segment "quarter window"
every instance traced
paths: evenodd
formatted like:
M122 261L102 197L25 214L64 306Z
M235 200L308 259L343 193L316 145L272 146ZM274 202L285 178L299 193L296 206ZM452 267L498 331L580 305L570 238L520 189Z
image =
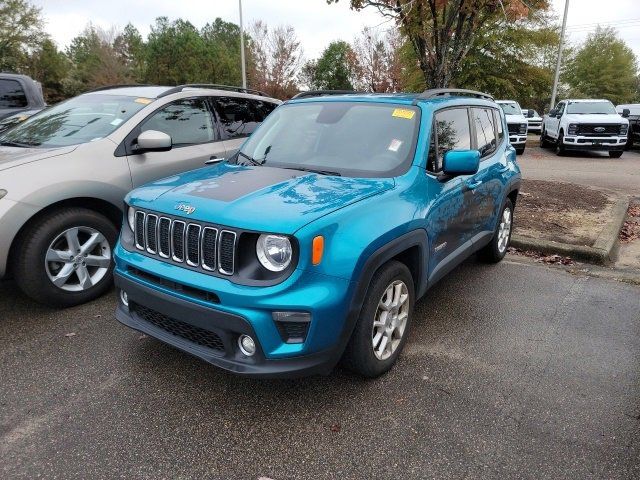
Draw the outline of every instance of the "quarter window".
M171 136L173 145L180 146L206 143L215 140L212 118L205 101L199 98L180 100L170 104L155 113L141 125L141 131L154 130L163 132Z
M226 138L231 139L249 136L257 127L264 118L264 115L258 115L254 108L252 108L251 100L239 97L217 97L214 101L216 111L219 117L222 128Z
M471 139L468 112L466 108L452 108L436 113L434 126L436 135L432 135L432 143L429 156L428 167L429 171L439 172L442 168L443 157L446 152L452 150L469 150L471 147Z
M504 136L503 119L499 110L495 109L493 109L494 116L495 120L497 135L498 140L498 144L501 144L503 139L504 139Z
M26 96L22 87L18 81L14 80L2 79L0 82L0 108L22 108L27 106L28 102Z
M477 149L479 150L481 157L485 157L493 153L496 149L496 139L494 119L491 109L485 108L472 108L472 116L475 127Z

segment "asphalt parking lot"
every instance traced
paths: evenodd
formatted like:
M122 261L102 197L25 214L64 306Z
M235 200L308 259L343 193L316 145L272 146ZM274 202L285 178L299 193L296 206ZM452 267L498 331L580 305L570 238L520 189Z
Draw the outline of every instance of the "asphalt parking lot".
M11 282L0 283L0 354L2 369L0 388L0 478L209 478L213 479L372 478L639 478L640 470L640 287L575 274L512 260L490 267L471 259L443 280L418 305L409 344L396 367L385 377L367 382L338 369L332 376L293 381L258 381L231 376L118 324L113 318L115 300L113 294L87 305L59 311L42 308L20 295Z

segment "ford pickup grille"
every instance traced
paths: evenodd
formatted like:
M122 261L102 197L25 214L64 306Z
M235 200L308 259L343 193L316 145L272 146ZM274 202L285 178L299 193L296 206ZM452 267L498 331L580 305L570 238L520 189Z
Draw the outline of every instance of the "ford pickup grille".
M612 136L619 135L621 125L617 124L578 124L577 129L577 135L600 136Z
M135 245L137 249L153 256L157 256L162 259L184 264L208 272L218 272L224 275L233 275L235 271L236 241L237 233L230 230L221 229L195 222L188 222L138 210L135 212L134 233Z

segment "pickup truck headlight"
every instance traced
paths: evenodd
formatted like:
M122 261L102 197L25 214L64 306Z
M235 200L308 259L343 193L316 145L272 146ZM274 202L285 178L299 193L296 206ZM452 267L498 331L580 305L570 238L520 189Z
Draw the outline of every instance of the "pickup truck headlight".
M569 124L568 130L568 134L570 135L574 135L577 133L578 125L576 124Z
M127 207L127 218L128 224L132 232L133 230L134 232L135 222L135 209L131 207Z
M280 272L286 269L291 262L293 256L293 252L290 240L286 236L267 234L261 234L256 243L256 254L261 264L268 270L274 272Z
M523 135L527 134L528 124L526 123L522 123L524 124L520 124L519 133L519 134Z
M620 135L627 135L628 131L628 125L621 125L620 128ZM0 197L1 199L1 195L0 193Z

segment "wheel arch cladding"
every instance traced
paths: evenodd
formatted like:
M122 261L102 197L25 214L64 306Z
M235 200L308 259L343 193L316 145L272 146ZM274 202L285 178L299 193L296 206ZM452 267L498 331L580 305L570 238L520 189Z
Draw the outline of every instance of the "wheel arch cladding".
M116 228L119 232L122 221L122 210L108 201L90 197L74 197L56 202L46 206L27 219L13 239L9 252L9 258L13 258L20 243L20 240L33 223L34 220L38 220L42 217L67 208L85 208L105 216ZM7 263L7 275L11 274L11 262Z

